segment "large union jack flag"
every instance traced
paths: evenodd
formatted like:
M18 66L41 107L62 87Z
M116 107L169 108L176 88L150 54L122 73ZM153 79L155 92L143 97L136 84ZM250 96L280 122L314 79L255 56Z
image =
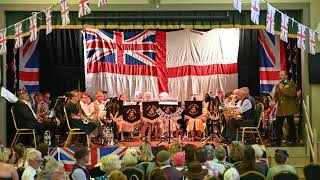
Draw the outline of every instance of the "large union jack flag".
M285 43L280 40L279 36L275 36L268 33L264 30L259 30L258 33L259 44L260 64L260 91L263 92L272 92L273 88L278 83L279 79L279 72L285 70L286 70L286 61L284 44Z
M25 42L23 46L19 48L19 72L18 76L19 82L19 89L23 89L27 90L28 93L37 92L39 91L39 58L40 60L39 53L39 49L37 45L38 41L38 39L36 39L36 41L31 42L29 37Z

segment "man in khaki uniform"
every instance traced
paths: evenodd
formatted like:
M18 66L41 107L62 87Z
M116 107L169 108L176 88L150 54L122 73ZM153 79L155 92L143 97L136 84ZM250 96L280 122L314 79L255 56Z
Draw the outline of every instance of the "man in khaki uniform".
M281 138L283 134L282 128L284 120L287 119L287 122L289 126L289 143L293 143L293 145L296 141L296 130L294 122L294 115L297 111L296 102L296 95L297 93L295 83L292 81L287 80L287 75L285 71L281 71L279 74L280 82L276 85L275 89L275 93L274 97L277 103L277 107L276 120L274 125L275 129L276 141L276 145L280 145L281 143Z

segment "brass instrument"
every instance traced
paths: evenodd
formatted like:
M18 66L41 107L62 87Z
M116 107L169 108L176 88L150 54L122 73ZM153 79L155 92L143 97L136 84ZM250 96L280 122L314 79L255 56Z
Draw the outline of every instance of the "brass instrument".
M41 101L37 107L37 111L36 114L39 120L39 122L46 121L44 120L48 119L49 115L49 109L48 104L42 101Z

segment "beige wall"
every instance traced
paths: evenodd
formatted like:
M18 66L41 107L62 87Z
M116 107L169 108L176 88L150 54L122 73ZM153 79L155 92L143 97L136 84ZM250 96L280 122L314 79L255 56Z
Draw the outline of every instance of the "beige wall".
M157 9L154 4L149 4L147 0L110 0L110 4L99 9L95 4L91 9L97 11L111 10L122 11L139 9L140 11L147 10L189 10L228 10L233 9L232 0L162 0L159 8ZM278 9L303 9L303 22L308 26L310 26L315 29L320 19L320 13L319 9L320 5L320 0L268 0L268 2L273 3ZM0 0L0 29L5 27L5 22L4 11L19 11L28 10L26 11L35 10L33 11L41 10L49 6L48 4L53 4L59 0L45 0L47 1L39 0ZM303 63L303 86L304 94L310 94L312 97L310 103L311 110L310 111L312 123L316 128L320 129L320 105L316 102L320 102L320 85L315 85L309 86L308 69L308 62L307 55L305 53ZM4 100L0 100L0 127L6 127L5 123L6 115L5 104ZM71 0L69 2L73 4L70 9L73 10L77 10L77 4L78 0ZM0 140L4 141L6 132L5 130L0 129ZM248 9L250 0L243 0L245 4L244 9ZM263 4L262 9L267 8ZM316 50L320 53L320 48Z

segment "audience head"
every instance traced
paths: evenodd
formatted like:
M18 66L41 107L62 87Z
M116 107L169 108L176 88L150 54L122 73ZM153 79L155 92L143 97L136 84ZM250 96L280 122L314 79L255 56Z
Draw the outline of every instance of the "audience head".
M242 160L242 165L244 168L245 169L253 169L255 166L256 165L255 152L251 145L246 145L244 149L244 156Z
M280 71L279 74L279 78L281 81L285 81L287 79L287 75L286 71Z
M224 161L226 157L226 151L224 147L220 145L221 146L217 146L215 150L215 155L216 159L220 161Z
M247 96L244 90L243 89L239 89L237 95L238 99L242 100Z
M46 143L42 143L38 145L37 150L41 152L43 158L44 157L48 155L48 153L49 145Z
M152 170L149 176L149 180L167 180L168 178L166 174L163 170L159 168L156 168Z
M167 150L167 148L163 145L159 145L161 146L157 146L155 149L154 153L155 155L159 152L163 150Z
M203 148L199 149L195 152L195 159L201 163L203 163L207 161L208 159L207 155L207 151Z
M170 153L168 151L164 150L163 150L159 152L158 152L156 156L156 161L159 166L169 165L170 163Z
M233 141L229 147L229 156L230 160L237 162L235 161L241 161L243 159L244 151L244 146L242 142L238 141Z
M18 161L19 159L24 157L25 155L25 148L23 144L21 143L16 144L13 148L13 152L14 150L16 160L14 161Z
M138 160L138 154L136 150L132 148L129 148L129 150L128 148L124 154L123 159L123 164L126 166L130 166L136 164L137 164Z
M26 90L22 89L19 89L17 92L17 97L21 100L28 101L29 100L29 96Z
M185 158L186 164L190 163L190 162L194 161L195 153L195 152L197 148L198 147L192 144L187 144L185 147L185 151L186 155Z
M84 166L82 165L86 165L89 161L90 152L87 147L81 147L75 151L75 155L74 156L78 164Z
M33 149L29 151L28 152L26 156L26 161L28 162L28 166L29 165L35 169L39 169L39 168L41 165L43 161L42 156L40 151Z
M261 159L263 155L263 151L260 145L256 144L253 144L252 147L253 148L255 152L255 156L257 160L260 160Z
M9 160L12 152L8 149L4 147L5 146L1 144L0 147L0 162L8 163Z
M187 171L184 172L184 175L190 180L201 180L208 174L208 170L207 169L203 169L199 161L193 161L189 163Z
M95 95L96 100L100 103L101 103L105 100L105 96L102 91L97 91Z
M176 166L184 166L185 160L185 152L179 152L175 153L173 157L173 161Z
M46 164L44 169L40 172L37 178L39 180L62 180L66 179L66 173L65 175L64 165L60 162L59 162L52 157L49 157Z
M154 156L152 152L152 148L150 144L146 142L143 142L140 147L140 161L146 162L147 161L152 161L154 158Z
M286 163L286 161L289 156L288 152L286 150L278 149L275 151L275 161L278 165L282 165Z
M110 172L121 169L121 165L120 158L118 155L114 154L110 154L101 158L101 164L100 169L108 174L110 174Z
M127 180L127 176L122 173L122 172L118 170L114 170L116 171L113 171L109 174L108 179L109 180Z
M178 152L181 152L182 151L182 147L180 143L174 143L170 146L169 151L171 155L173 155Z
M208 145L204 145L206 146L204 147L207 152L207 160L213 160L215 155L215 150L213 146L209 144Z

